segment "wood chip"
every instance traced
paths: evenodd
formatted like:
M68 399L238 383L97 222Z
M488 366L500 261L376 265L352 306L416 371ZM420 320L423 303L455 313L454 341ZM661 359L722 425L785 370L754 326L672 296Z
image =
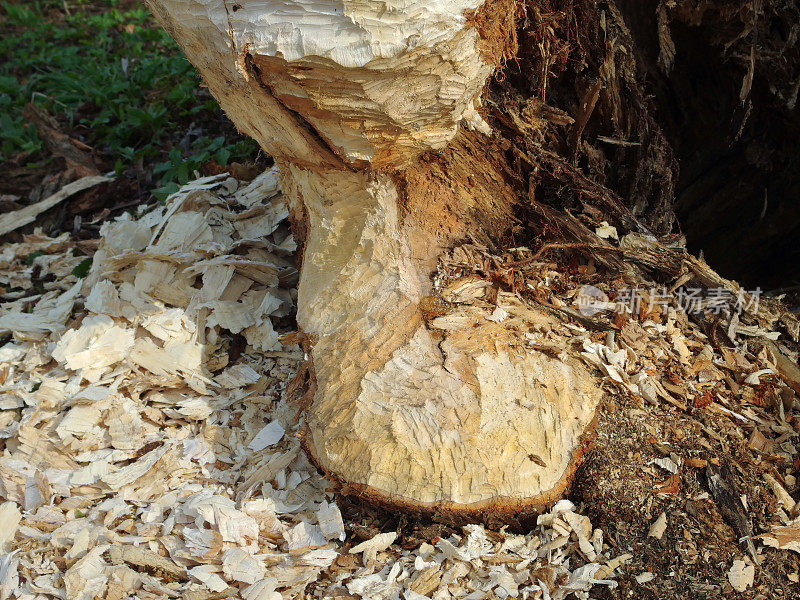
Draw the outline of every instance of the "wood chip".
M394 542L397 537L397 532L380 533L370 539L359 544L351 548L348 553L352 554L363 553L363 559L365 565L376 558L377 552L384 551Z
M222 592L229 588L228 586L222 578L215 572L216 568L212 565L203 565L192 568L188 571L191 576L201 583L212 592Z
M156 569L173 577L180 580L186 580L187 576L185 570L179 567L172 561L160 555L145 547L126 545L113 545L108 549L109 559L112 564L128 564L136 567L152 569Z
M319 527L304 521L287 531L284 535L287 542L287 547L290 552L301 552L310 549L324 546L327 542Z
M317 511L317 517L320 529L326 540L332 540L337 539L340 541L345 541L345 534L344 525L341 513L336 503L330 503L324 502Z
M11 595L19 592L19 577L18 572L19 562L19 558L16 553L7 553L0 556L0 599L4 599L3 600L14 597Z
M800 553L800 520L796 520L790 525L780 527L773 527L770 532L757 536L765 545L784 550L788 550Z
M749 565L743 560L734 560L732 565L728 573L728 580L733 587L738 592L744 592L747 588L752 586L754 581L755 569L754 565Z
M783 507L786 509L789 514L793 513L797 504L792 497L780 483L773 476L768 473L764 473L764 478Z
M277 443L282 439L285 433L284 429L276 419L262 428L248 445L249 448L255 452L257 452Z
M14 502L4 502L0 507L0 552L8 552L10 543L15 537L21 518L21 513Z
M665 512L662 512L659 516L651 525L648 532L648 537L653 537L660 540L662 537L667 527L667 517Z

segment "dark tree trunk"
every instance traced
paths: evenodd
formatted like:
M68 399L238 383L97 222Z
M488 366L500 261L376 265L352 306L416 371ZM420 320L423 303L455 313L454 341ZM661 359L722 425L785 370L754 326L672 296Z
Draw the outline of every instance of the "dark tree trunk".
M545 146L580 167L589 178L615 192L654 233L683 232L690 250L704 253L710 265L750 286L784 287L800 281L800 151L800 111L797 104L800 81L800 9L795 1L732 2L633 0L603 2L566 0L528 3L519 37L521 60L506 65L506 81L494 89L556 106L583 124L582 141L575 149L574 127L548 126L540 136ZM587 120L581 101L596 95L597 101ZM638 144L634 146L618 145L607 138Z

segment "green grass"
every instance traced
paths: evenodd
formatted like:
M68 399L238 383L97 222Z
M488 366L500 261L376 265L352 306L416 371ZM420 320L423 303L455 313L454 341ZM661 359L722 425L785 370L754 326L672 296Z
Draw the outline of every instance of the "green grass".
M256 155L257 144L236 134L200 81L194 69L166 33L156 26L148 11L137 2L99 1L0 1L0 93L0 160L34 164L48 159L34 127L25 122L20 111L30 101L57 116L64 131L99 150L119 172L134 167L156 174L157 196L162 196L189 180L204 162L212 159L225 166L229 160L246 160Z

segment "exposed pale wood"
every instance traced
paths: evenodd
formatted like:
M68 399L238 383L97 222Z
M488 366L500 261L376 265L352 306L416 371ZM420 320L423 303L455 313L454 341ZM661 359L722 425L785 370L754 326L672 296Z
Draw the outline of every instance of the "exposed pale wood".
M254 0L236 3L219 0L150 0L148 6L185 51L227 113L241 129L259 141L273 156L316 164L336 162L328 147L347 161L393 168L430 148L443 148L456 132L459 121L465 116L478 127L484 127L474 108L474 102L492 70L477 51L477 30L466 26L468 11L479 8L480 0L461 0L426 3L402 0L389 7L383 3L347 0L336 6L321 0L290 1Z
M491 308L471 317L468 327L448 331L444 341L434 338L422 321L419 303L427 292L407 242L398 236L397 199L391 179L380 175L367 184L366 174L333 172L326 176L293 167L287 180L296 188L292 196L303 197L310 221L298 302L298 325L315 340L312 351L317 387L312 408L308 411L306 447L324 470L350 483L368 487L363 492L385 502L403 502L433 509L476 510L491 502L521 504L555 488L569 467L580 437L591 423L600 394L595 381L582 366L515 349L516 334L486 319ZM546 327L558 324L542 315ZM545 462L539 465L529 454Z
M525 347L520 328L490 319L494 306L453 307L432 327L420 307L435 290L432 279L441 255L465 238L490 244L512 225L516 193L506 180L503 151L492 147L489 128L476 111L481 91L493 69L488 50L503 43L484 39L473 16L492 7L477 0L368 2L347 0L335 6L320 0L222 2L218 0L147 0L154 13L182 47L232 120L277 159L297 238L303 245L297 319L307 343L311 376L303 445L321 470L373 501L429 512L467 514L491 508L511 512L540 509L563 491L578 463L601 396L597 379L575 359L555 359ZM559 320L530 309L526 328L558 328Z

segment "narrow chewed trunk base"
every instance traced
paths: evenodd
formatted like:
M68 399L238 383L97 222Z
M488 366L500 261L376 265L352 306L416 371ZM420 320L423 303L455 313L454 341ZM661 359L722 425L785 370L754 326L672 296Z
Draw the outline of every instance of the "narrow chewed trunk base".
M431 249L413 249L399 217L396 186L389 177L334 170L325 172L288 168L286 186L294 200L302 198L308 223L298 302L298 325L308 337L315 387L306 415L304 446L317 465L330 476L346 484L346 490L375 502L442 516L474 515L481 512L517 513L537 511L562 494L583 454L586 434L591 427L601 395L596 378L574 359L559 360L528 348L525 332L556 332L561 324L545 313L532 310L510 296L498 298L499 311L480 299L486 291L486 283L465 278L432 289L428 270L414 257Z

